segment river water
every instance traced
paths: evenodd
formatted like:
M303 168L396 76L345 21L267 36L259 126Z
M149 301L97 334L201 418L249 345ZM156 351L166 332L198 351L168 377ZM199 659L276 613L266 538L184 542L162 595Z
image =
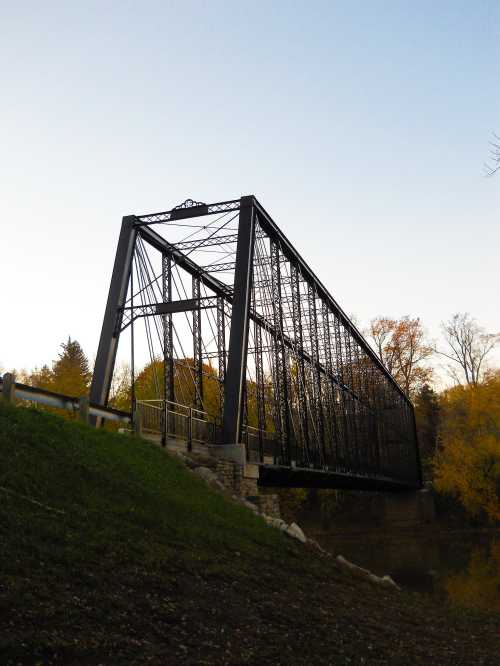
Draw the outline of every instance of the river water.
M335 554L341 554L354 563L367 568L378 575L388 574L404 588L432 595L456 607L473 608L500 613L500 532L487 531L451 532L424 532L416 534L380 534L343 536L324 531L312 534L326 549Z

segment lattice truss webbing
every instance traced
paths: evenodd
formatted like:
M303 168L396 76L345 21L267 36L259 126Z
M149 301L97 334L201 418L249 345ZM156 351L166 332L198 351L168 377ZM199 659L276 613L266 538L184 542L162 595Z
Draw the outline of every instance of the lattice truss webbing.
M318 296L316 285L304 278L298 261L287 256L278 241L268 237L257 222L254 256L252 299L252 312L266 325L250 327L247 387L253 387L255 403L253 421L261 428L271 422L279 437L283 463L361 473L373 473L412 478L416 467L412 408L391 381L354 337L343 316ZM262 368L260 375L265 384L259 391L259 382L252 381L252 368ZM258 408L259 396L265 396L264 407L268 414L265 421Z
M354 334L352 325L331 301L322 298L316 281L305 275L297 257L281 244L279 235L273 235L256 209L245 389L243 403L244 437L253 457L262 460L272 458L279 463L361 474L373 474L414 480L416 467L412 407L373 357L364 341ZM222 417L229 342L240 208L235 201L206 206L200 217L163 214L139 217L128 297L121 318L121 330L131 329L133 350L141 348L138 339L142 329L143 358L148 358L149 372L137 372L146 362L132 362L137 398L154 397L195 407L213 417ZM162 311L157 304L185 302L185 309ZM150 225L157 225L162 233L162 243L156 241Z
M223 401L223 387L231 313L230 301L222 295L231 296L238 227L238 211L233 209L212 217L167 220L168 231L162 235L169 239L162 251L153 246L145 228L138 225L128 294L121 320L121 330L132 329L133 381L137 399L164 399L204 411L213 417L220 417ZM206 285L200 276L209 274L214 264L219 288L217 294ZM159 304L185 302L186 309L175 312L162 313ZM219 268L221 260L234 265L225 275ZM186 270L185 260L189 260L190 270ZM133 372L146 366L147 371Z

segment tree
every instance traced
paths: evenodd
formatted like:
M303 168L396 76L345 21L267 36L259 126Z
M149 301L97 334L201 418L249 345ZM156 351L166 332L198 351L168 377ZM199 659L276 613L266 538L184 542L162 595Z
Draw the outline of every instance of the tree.
M470 515L479 515L483 513L492 520L500 521L500 373L488 375L484 382L478 384L460 385L447 390L441 397L442 420L440 430L440 448L435 457L434 464L434 485L438 491L456 497Z
M447 344L447 351L435 350L453 363L447 368L452 377L459 383L463 377L467 384L476 385L483 378L485 370L485 360L500 340L500 334L486 333L484 329L480 327L474 318L469 313L456 313L447 321L442 323L442 331Z
M87 395L91 379L91 374L88 361L80 345L76 340L72 340L68 336L68 341L61 344L62 350L57 361L53 363L51 384L50 386L51 390L70 396L78 396Z
M434 349L427 343L424 330L419 318L412 318L406 316L398 320L386 317L375 318L371 321L368 333L372 340L377 354L388 370L392 374L407 396L413 396L424 384L429 382L432 374L432 369L423 364L432 354Z
M163 369L163 361L158 358L146 365L137 376L134 387L136 398L142 400L162 399L164 382ZM194 382L195 364L192 358L174 359L174 389L176 402L186 406L195 407L195 386ZM203 363L203 399L204 411L214 417L218 415L220 411L219 385L215 369L209 364Z
M126 363L121 363L120 365L116 366L114 371L110 390L109 401L109 406L124 411L131 412L131 371L130 366Z
M36 368L29 376L29 381L28 383L37 388L49 390L53 388L53 374L51 369L47 365L43 365L41 369Z
M416 421L419 445L421 456L423 469L425 478L431 478L431 461L437 450L440 419L440 411L439 396L428 384L424 384L415 396L414 400Z

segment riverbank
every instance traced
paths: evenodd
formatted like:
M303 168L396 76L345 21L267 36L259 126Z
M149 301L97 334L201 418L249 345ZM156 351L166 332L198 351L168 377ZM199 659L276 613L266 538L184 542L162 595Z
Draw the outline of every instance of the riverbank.
M0 660L2 664L48 664L118 666L122 664L253 664L427 664L498 664L500 615L481 613L456 613L417 594L374 587L339 570L332 560L266 526L260 517L205 485L176 460L146 442L92 429L39 412L0 405L0 468L2 499L0 506Z

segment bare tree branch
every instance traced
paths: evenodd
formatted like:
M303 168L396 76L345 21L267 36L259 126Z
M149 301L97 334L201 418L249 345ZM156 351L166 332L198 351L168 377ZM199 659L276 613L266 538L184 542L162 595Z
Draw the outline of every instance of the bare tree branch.
M485 174L488 177L492 177L496 172L500 170L500 143L489 141L490 149L490 157L489 162L484 162ZM493 137L498 141L500 141L500 137L493 131Z
M467 384L475 385L481 381L484 375L484 363L488 355L500 341L500 334L487 334L468 313L456 313L446 322L442 322L441 328L448 347L446 351L439 349L434 349L438 354L459 365ZM453 378L457 378L456 372L448 370Z

